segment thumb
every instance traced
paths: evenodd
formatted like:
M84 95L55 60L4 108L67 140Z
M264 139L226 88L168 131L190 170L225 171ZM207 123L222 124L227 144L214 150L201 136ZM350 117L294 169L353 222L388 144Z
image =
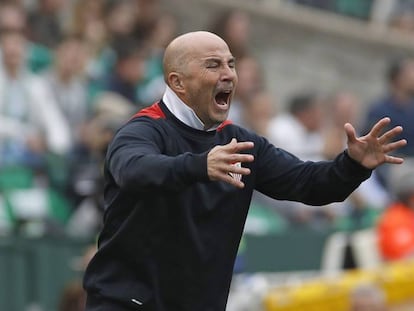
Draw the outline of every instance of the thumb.
M346 123L344 126L344 129L347 136L348 142L348 143L352 143L357 141L356 133L355 129L350 123Z

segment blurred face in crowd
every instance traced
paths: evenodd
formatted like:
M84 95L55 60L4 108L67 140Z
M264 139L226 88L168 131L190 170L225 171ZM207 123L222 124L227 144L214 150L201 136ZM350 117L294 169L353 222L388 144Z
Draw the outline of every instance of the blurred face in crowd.
M56 12L63 8L64 4L65 4L65 0L41 0L40 2L40 6L45 12L52 13Z
M231 41L233 45L242 46L246 45L249 39L250 27L250 20L248 15L243 12L239 11L234 11L229 17L226 26L225 34L227 39Z
M159 0L135 0L136 8L136 12L138 17L138 21L141 23L149 23L156 19L160 10L159 9L159 4L160 6Z
M159 48L164 49L172 39L176 36L177 26L177 22L175 18L171 15L167 14L163 14L160 18L158 18L155 24L150 36L151 44L154 48Z
M319 100L315 99L315 102L310 106L306 109L297 113L296 117L297 117L305 128L310 132L314 132L320 130L323 123L323 113L322 109L321 104Z
M113 35L126 35L130 34L133 30L135 25L136 19L135 9L132 1L120 1L120 2L116 2L114 6L108 14L106 21L107 28L109 32Z
M243 57L242 59L238 60L237 64L238 80L238 85L236 95L237 98L241 100L247 100L251 95L257 91L262 88L262 83L261 74L260 70L259 65L255 59L251 57Z
M409 59L411 60L406 60L403 66L401 73L397 79L396 84L397 88L404 92L408 93L412 96L414 96L414 60Z
M16 4L7 3L9 4L4 4L0 6L0 29L9 29L19 31L23 31L26 27L26 17L23 10Z
M63 42L59 45L56 51L56 67L58 72L60 76L63 80L68 80L77 75L83 72L86 64L87 58L87 51L85 43L81 39L73 38L69 38Z
M3 32L0 38L0 47L2 51L2 57L3 65L10 75L15 75L20 69L23 65L25 60L26 39L22 33L14 31Z
M144 78L146 70L146 55L144 51L135 51L137 52L122 60L118 64L118 72L122 77L126 81L132 84L134 84L140 81Z
M268 126L270 121L273 116L273 108L272 101L270 95L264 92L259 92L252 96L251 97L244 107L243 112L243 116L244 122L250 129L254 131L258 134L263 136L267 136Z
M332 114L331 118L332 118L335 125L341 128L343 127L345 123L349 122L351 123L355 123L358 113L358 108L360 105L359 101L357 97L350 93L341 93L336 95L333 99L332 106Z
M219 37L211 33L205 32L194 32L179 37L173 41L167 49L165 62L167 66L166 70L168 83L171 87L186 104L194 110L196 114L204 124L206 129L219 124L226 120L229 112L231 102L238 80L235 68L235 60L230 52L226 43ZM172 66L168 62L173 62Z

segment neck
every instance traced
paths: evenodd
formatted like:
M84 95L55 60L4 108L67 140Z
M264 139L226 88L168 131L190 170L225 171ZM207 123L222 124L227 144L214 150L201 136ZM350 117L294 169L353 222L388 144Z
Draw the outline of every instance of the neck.
M163 102L175 117L185 124L191 127L199 130L210 131L217 129L218 126L206 124L197 116L193 109L186 104L183 99L180 98L172 89L167 86L163 98Z

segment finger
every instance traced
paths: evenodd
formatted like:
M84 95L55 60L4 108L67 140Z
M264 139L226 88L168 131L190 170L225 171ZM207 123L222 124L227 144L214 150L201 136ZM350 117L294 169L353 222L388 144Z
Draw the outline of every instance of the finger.
M236 142L238 141L234 138L233 138L230 143L224 146L229 152L236 153L243 150L247 150L252 148L254 147L254 143L252 142Z
M395 164L401 164L405 161L404 160L403 158L387 155L385 157L385 161L386 163Z
M348 142L351 143L357 141L356 133L355 129L350 123L346 123L344 126L345 132L347 136Z
M397 126L383 134L380 138L379 136L378 142L381 144L383 144L389 141L397 135L401 133L403 130L404 129L400 126Z
M408 142L404 139L397 141L383 146L383 151L384 153L388 153L405 146L407 143Z
M254 143L252 142L238 142L235 146L234 152L237 153L244 150L248 150L253 148L254 147Z
M374 125L369 133L369 135L371 135L375 137L378 137L383 129L390 123L390 118L386 117L380 120Z
M229 156L229 158L228 162L233 164L237 162L242 162L240 163L249 162L253 162L254 160L254 156L249 154L233 154Z

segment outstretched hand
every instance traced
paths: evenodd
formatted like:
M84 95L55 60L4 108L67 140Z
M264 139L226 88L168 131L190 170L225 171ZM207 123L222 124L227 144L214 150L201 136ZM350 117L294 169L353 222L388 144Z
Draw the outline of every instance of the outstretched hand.
M214 147L208 154L207 160L208 174L210 180L217 180L226 182L239 188L243 188L244 184L241 180L241 178L234 178L238 175L240 176L250 174L250 169L242 167L243 166L234 164L237 163L252 162L254 159L254 155L238 153L241 151L250 149L254 146L253 142L238 142L234 137L229 144Z
M402 158L389 155L389 153L397 149L406 145L407 141L403 139L396 141L391 140L397 135L400 134L403 130L401 126L397 126L389 130L382 134L381 133L390 122L390 118L385 117L375 124L367 135L360 137L356 137L356 133L354 127L349 123L345 124L344 127L348 140L347 144L348 146L348 153L350 157L368 169L373 169L384 163L399 164L404 163Z

